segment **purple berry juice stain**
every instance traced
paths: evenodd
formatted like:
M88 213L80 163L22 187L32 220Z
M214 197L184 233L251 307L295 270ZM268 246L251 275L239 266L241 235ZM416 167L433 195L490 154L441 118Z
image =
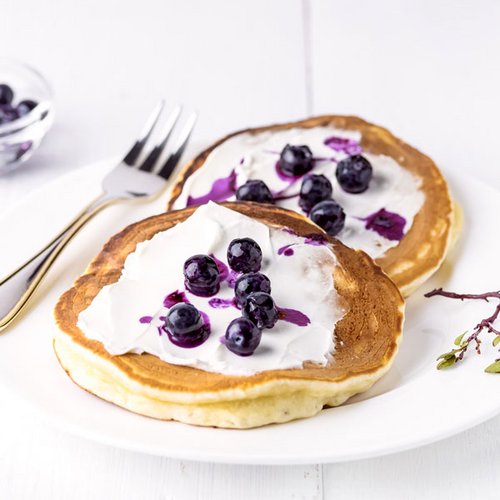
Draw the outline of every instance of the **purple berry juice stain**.
M213 258L216 263L219 270L220 277L220 281L226 281L230 288L234 288L236 281L239 277L239 273L229 269L229 268L224 262L217 258L214 254L210 254L210 257Z
M278 307L279 319L287 322L291 323L300 327L304 327L310 324L310 320L308 316L301 312L297 310L288 308L284 308Z
M229 287L234 289L236 282L240 275L241 274L235 271L231 270L229 272L229 277L228 275L227 282Z
M236 194L236 183L237 175L234 168L227 177L220 178L215 180L212 185L211 188L207 194L197 197L188 196L186 207L204 204L210 201L225 201Z
M279 256L280 255L290 256L294 255L294 251L292 247L294 246L294 244L290 244L279 248L277 252Z
M238 307L234 298L230 299L216 298L217 297L210 299L208 302L209 306L215 309L225 309L231 307Z
M219 271L220 279L220 281L226 281L228 277L229 273L229 269L227 265L219 259L213 254L213 253L209 255L215 262Z
M301 194L299 193L295 193L290 195L284 194L288 189L293 186L305 176L306 174L299 176L291 176L286 174L281 168L279 161L275 162L275 171L279 179L289 184L284 188L278 191L273 191L272 193L275 201L280 201L297 197Z
M175 291L166 296L163 302L163 306L167 308L170 308L179 303L190 303L188 299L187 298L185 293L178 290Z
M304 243L310 245L315 246L319 246L326 245L328 242L327 238L323 235L318 233L313 233L309 235L306 235Z
M336 136L332 136L325 139L324 142L325 145L336 151L345 153L349 155L353 155L361 153L362 149L358 141L351 139L338 137Z
M400 241L404 235L404 228L406 224L406 221L403 217L396 213L390 212L383 208L378 211L362 219L365 223L365 228L376 232L380 235L389 240L396 241Z
M152 316L144 316L140 318L139 319L139 323L144 324L150 324L152 322L153 318Z

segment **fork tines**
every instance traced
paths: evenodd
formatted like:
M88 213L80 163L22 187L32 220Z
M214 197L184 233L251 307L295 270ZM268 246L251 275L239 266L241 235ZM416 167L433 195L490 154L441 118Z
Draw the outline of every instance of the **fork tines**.
M174 148L168 149L167 145L177 123L181 115L182 107L177 105L164 121L163 119L163 125L159 125L164 114L165 102L162 100L155 108L149 117L137 140L125 156L123 162L127 165L148 172L158 175L167 180L171 175L182 155L184 151L197 119L197 114L193 112L189 116L184 125L178 134L176 144ZM144 150L146 143L149 142L153 135L157 135L158 139L155 145L146 157L141 162L140 157Z

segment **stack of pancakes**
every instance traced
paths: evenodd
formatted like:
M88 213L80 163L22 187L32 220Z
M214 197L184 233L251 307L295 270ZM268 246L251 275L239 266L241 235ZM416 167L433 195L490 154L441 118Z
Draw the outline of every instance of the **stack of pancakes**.
M425 200L410 229L400 242L375 262L362 251L349 248L333 238L325 236L323 231L300 214L272 206L247 202L223 203L228 207L274 228L290 228L300 236L316 233L324 236L338 263L332 271L336 290L346 313L333 330L336 344L334 356L325 367L306 362L301 369L269 370L246 376L231 376L167 363L150 354L127 354L116 356L109 354L100 342L87 338L77 326L78 314L88 307L101 288L118 281L126 258L141 243L183 221L193 213L194 208L170 211L129 226L110 240L86 271L60 299L55 310L57 329L54 339L54 348L61 365L78 385L101 398L143 415L201 425L234 428L248 428L315 415L324 407L340 405L353 395L367 390L389 369L395 357L402 332L404 313L403 295L407 296L440 267L457 231L457 218L445 179L432 160L395 137L386 130L354 117L323 116L299 122L238 132L254 133L290 128L329 126L361 132L363 150L389 156L420 179ZM178 197L187 178L202 166L210 151L226 139L225 137L189 162L176 180L168 206Z

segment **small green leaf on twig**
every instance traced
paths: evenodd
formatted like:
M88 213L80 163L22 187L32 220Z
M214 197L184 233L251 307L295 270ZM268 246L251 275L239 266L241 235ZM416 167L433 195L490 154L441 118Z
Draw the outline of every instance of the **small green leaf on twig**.
M428 297L440 296L463 301L465 299L489 301L488 299L495 299L499 300L492 314L478 322L471 334L466 337L467 331L455 338L454 343L455 348L450 351L439 356L437 368L440 369L449 367L453 364L463 360L470 346L473 345L477 354L481 354L480 346L482 341L479 337L485 331L495 335L491 341L494 347L500 346L500 331L494 325L495 321L500 320L500 290L478 294L461 294L443 290L442 288L438 288L427 293L423 296ZM489 373L500 373L500 359L497 360L484 370Z
M485 372L490 373L500 373L500 360L498 360L496 361L485 368Z
M440 359L447 360L453 358L455 358L455 353L459 351L457 350L454 350L447 352L440 355L436 360L439 361Z
M437 366L438 371L439 370L447 368L451 366L456 363L456 359L455 355L450 356L452 357L445 358L440 361Z

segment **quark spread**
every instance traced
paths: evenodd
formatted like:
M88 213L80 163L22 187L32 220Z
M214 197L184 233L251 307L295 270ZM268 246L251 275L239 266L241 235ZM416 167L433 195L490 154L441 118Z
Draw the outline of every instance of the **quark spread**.
M150 353L169 363L188 366L229 375L249 375L266 370L300 368L306 360L324 365L330 360L334 350L334 329L343 312L338 303L333 280L333 270L336 264L335 256L329 247L296 235L286 230L276 229L212 202L200 207L185 221L137 245L136 250L127 256L119 281L102 288L87 309L81 312L78 319L78 326L87 337L101 342L112 356L127 353ZM250 237L260 245L263 253L262 272L271 280L271 294L283 317L272 329L263 329L261 342L252 356L242 357L231 352L220 341L230 321L242 315L233 302L235 273L230 271L221 283L220 291L214 297L199 297L186 290L184 285L183 266L186 259L195 254L212 255L223 268L227 268L226 252L229 244L234 238ZM179 300L188 301L198 309L210 324L211 334L202 345L192 348L185 348L174 345L162 329L168 310Z
M381 257L388 250L397 245L400 238L410 230L415 216L424 202L424 195L420 188L421 181L389 156L376 155L363 151L360 145L361 136L360 132L342 130L331 127L314 127L262 132L257 134L243 133L226 140L210 153L202 166L186 180L181 194L174 204L174 209L211 201L235 200L235 190L249 179L259 179L265 182L277 199L276 205L303 213L298 203L302 177L287 177L281 174L277 165L280 153L285 145L308 145L313 154L314 166L311 173L325 175L333 185L333 197L343 208L346 214L345 226L336 237L348 246L364 250L373 258ZM342 190L335 177L336 163L351 154L362 154L373 166L373 177L367 190L359 194L351 194ZM390 217L400 225L397 231L390 233L376 230L378 225L372 223L379 214Z

